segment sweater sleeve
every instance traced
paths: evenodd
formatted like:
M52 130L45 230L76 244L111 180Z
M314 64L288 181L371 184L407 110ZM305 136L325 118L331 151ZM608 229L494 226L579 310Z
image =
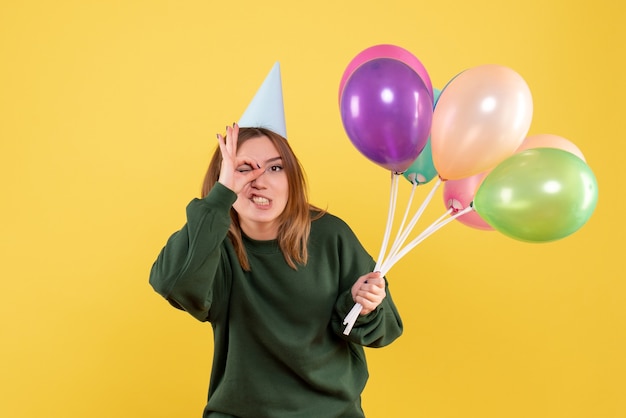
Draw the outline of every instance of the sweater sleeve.
M202 322L208 320L213 298L221 283L217 278L224 278L226 263L221 263L221 252L222 243L226 237L230 223L229 209L236 200L236 193L217 182L206 198L193 200L186 206L187 221L183 228L170 237L151 268L149 282L157 293L161 295L175 307L186 311Z
M386 296L378 307L373 311L365 315L359 315L349 335L344 335L343 332L346 326L342 324L345 317L355 304L350 290L345 291L340 295L336 305L336 313L339 321L334 324L335 332L344 339L360 345L376 348L388 345L398 338L403 333L403 326L401 318L393 301L389 289L387 280L385 278L386 286Z
M371 347L382 347L388 345L400 336L403 330L403 324L390 292L387 280L385 277L386 296L378 307L373 311L365 315L359 315L349 335L342 334L345 328L342 321L355 304L351 292L351 288L355 281L362 275L373 271L375 264L374 260L367 252L351 229L342 221L344 229L342 234L338 249L341 264L340 291L335 307L332 325L337 335L346 340L361 345Z

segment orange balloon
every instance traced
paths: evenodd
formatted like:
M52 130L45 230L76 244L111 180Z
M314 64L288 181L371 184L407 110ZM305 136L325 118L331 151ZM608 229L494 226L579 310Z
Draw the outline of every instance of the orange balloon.
M509 68L498 65L483 65L462 72L452 79L443 90L435 108L432 121L431 140L433 162L441 178L447 180L465 178L492 169L500 162L514 153L526 136L530 127L533 110L533 103L529 87L521 76Z
M555 148L570 152L586 162L583 154L579 148L572 142L560 136L549 134L538 134L536 135L530 136L525 139L517 150L516 153L529 149L540 148Z

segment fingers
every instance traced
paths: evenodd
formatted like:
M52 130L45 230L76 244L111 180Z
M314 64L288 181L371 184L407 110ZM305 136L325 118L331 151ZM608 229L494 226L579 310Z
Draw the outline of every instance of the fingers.
M264 170L258 162L248 156L237 155L239 127L235 122L232 127L226 125L226 136L217 133L218 144L222 158L220 173L218 181L238 194L248 185L263 174Z
M356 298L361 297L373 302L377 301L381 301L386 295L384 280L381 284L377 281L376 283L366 283L361 286L356 292Z
M382 302L386 294L360 293L355 297L355 302L361 304L362 308L361 315L365 315L375 310Z
M238 139L239 127L237 123L233 123L232 127L230 126L226 126L226 148L230 156L234 158L237 152Z
M249 184L264 174L265 170L256 162L252 160L244 160L239 161L238 168L235 173L235 177L238 183L242 184L242 189L245 185ZM240 163L243 162L243 164Z
M231 160L235 158L237 151L237 145L238 139L239 127L236 123L232 126L226 126L226 135L225 137L218 133L217 136L218 142L222 156L222 160Z
M223 158L226 153L227 155L226 144L224 137L220 134L218 133L217 135L218 145Z
M360 277L355 284L352 289L353 298L355 302L361 304L363 308L360 314L364 315L374 310L382 301L386 297L385 280L379 272L372 272Z

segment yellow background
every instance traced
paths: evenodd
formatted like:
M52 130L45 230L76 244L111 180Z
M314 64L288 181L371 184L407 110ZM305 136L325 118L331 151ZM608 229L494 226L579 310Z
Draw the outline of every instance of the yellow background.
M149 268L168 236L183 224L185 203L197 196L216 134L238 118L275 61L281 62L289 139L308 172L312 200L347 220L373 255L377 255L384 231L389 195L389 174L360 155L343 132L337 104L337 88L344 69L357 52L375 44L392 43L408 49L421 60L438 89L463 69L491 62L508 66L524 77L533 93L534 113L530 134L553 133L569 139L581 149L599 182L598 207L589 222L571 237L549 244L527 244L453 222L426 240L389 272L392 290L405 322L406 334L389 348L369 351L371 378L363 399L369 418L622 418L626 416L626 291L624 261L624 98L625 10L618 0L451 1L345 0L323 1L118 1L3 1L0 7L0 170L1 192L0 417L199 417L205 401L212 349L210 327L170 307L147 284ZM444 212L440 191L423 217L430 222ZM410 185L401 183L400 207ZM430 187L425 186L416 199L422 201Z

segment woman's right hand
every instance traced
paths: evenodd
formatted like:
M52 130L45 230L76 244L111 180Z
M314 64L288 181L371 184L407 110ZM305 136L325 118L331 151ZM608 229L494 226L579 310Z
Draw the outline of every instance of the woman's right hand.
M236 123L232 127L226 126L226 139L221 134L217 134L218 141L222 157L221 167L218 182L230 189L238 195L244 187L264 173L264 169L255 161L248 157L237 155L237 151L239 127Z

